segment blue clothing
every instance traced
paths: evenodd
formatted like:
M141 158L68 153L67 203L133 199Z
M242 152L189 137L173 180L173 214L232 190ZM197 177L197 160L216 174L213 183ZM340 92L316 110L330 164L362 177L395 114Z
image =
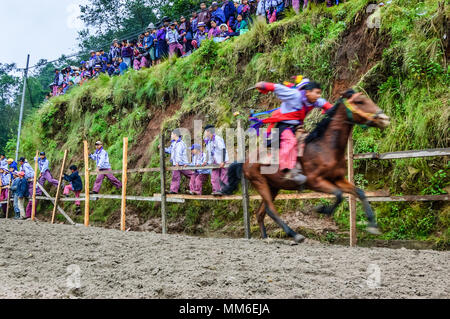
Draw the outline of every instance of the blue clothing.
M182 141L181 136L177 141L173 140L172 139L170 147L166 148L165 147L165 152L169 154L170 154L170 160L173 165L178 165L182 166L190 164L189 163L187 158L187 154L186 149L187 149L186 144Z
M233 1L228 1L227 3L222 6L222 7L224 14L225 18L225 22L227 22L230 17L234 16L236 9L234 5Z
M195 34L197 32L198 18L196 18L192 20L191 25L191 29L193 34Z
M121 62L119 66L119 70L121 75L123 75L126 70L128 69L128 65L124 62Z
M64 178L65 180L70 182L74 191L81 191L82 189L82 182L80 177L78 173L78 171L74 171L71 175L64 174Z
M96 161L97 168L100 169L110 169L111 167L109 160L108 154L102 147L93 154L88 155L91 159Z
M216 21L219 25L226 22L226 19L224 11L220 8L219 7L214 11L212 13L212 19Z
M202 153L194 155L192 155L192 162L188 165L191 166L197 166L201 165L206 162L206 154L202 152ZM211 170L207 169L200 169L195 171L199 174L211 174Z
M149 49L153 46L154 46L154 41L155 37L151 34L150 33L148 37L144 37L143 44L144 49L148 50Z
M24 162L24 163L21 167L21 172L22 170L25 174L25 179L29 179L34 178L34 175L35 173L33 169L29 163L28 162Z
M43 159L39 158L38 161L38 166L41 173L45 173L48 169L49 171L49 162L47 158L46 157Z
M28 183L26 179L24 178L21 179L20 178L17 186L16 195L20 198L25 197L29 197Z
M13 168L16 172L18 169L18 165L14 160L10 165L9 163L9 168Z
M202 41L208 38L208 33L206 29L206 27L204 32L201 32L199 29L196 33L194 37L194 41L195 39L197 42L198 47L200 47Z
M180 38L180 37L176 29L172 30L173 29L169 29L166 33L166 42L167 40L169 44L176 43L178 43L178 41Z

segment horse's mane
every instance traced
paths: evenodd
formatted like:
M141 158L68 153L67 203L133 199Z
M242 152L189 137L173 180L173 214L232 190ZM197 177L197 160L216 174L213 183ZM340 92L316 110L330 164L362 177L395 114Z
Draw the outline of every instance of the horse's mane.
M340 103L342 102L342 99L339 99L332 108L327 111L326 113L326 117L320 121L306 138L304 143L309 143L317 139L320 139L324 134L336 113Z
M338 99L333 107L326 112L326 117L319 122L315 127L313 131L306 137L305 142L305 143L309 143L317 139L320 139L324 134L336 113L339 106L343 101L343 98L350 98L356 92L352 89L348 90L342 94L342 97Z

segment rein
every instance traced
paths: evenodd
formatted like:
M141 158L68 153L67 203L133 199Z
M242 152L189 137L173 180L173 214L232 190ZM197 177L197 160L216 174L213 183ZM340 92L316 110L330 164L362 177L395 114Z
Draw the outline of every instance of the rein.
M355 124L363 128L363 129L367 129L372 122L373 124L373 120L377 118L379 114L384 113L381 111L376 112L378 113L368 113L363 111L359 109L353 104L349 102L345 97L342 101L346 108L347 118L348 118L350 122L348 123L355 125ZM356 114L367 120L364 124L356 123L354 120L353 114Z

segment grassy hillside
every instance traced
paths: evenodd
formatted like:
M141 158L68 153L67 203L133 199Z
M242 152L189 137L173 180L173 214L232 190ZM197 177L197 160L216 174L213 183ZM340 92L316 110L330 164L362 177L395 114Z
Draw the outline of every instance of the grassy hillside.
M130 71L124 76L112 78L102 76L44 104L25 124L21 142L23 153L31 159L36 149L46 150L55 170L63 149L68 148L70 161L82 167L82 140L104 140L114 169L121 168L122 137L128 136L131 144L129 168L158 166L157 145L155 138L160 128L193 127L193 120L198 119L224 127L236 126L234 112L239 111L244 121L250 109L264 110L277 106L277 100L272 96L264 96L246 89L261 80L277 82L288 80L293 75L302 74L323 83L325 87L325 97L334 101L342 90L352 86L367 93L392 119L392 124L386 131L354 129L355 152L381 152L449 146L449 91L450 77L448 40L444 36L450 14L450 6L444 6L442 1L395 0L381 9L381 28L368 28L366 22L370 14L365 10L372 1L352 0L332 8L320 6L299 15L289 13L287 18L271 25L255 24L249 33L225 43L205 42L200 49L187 58L170 60L154 68L138 71ZM437 194L449 192L449 158L388 161L357 161L356 182L366 189L389 189L392 194ZM448 204L440 203L374 204L385 239L436 239L444 246L449 244L450 209ZM194 201L189 205L169 205L171 220L182 220L178 230L198 233L221 229L227 224L238 234L242 233L240 203L203 203ZM159 174L131 175L129 179L131 193L136 195L158 193L160 189ZM92 220L104 222L118 214L119 202L103 201L93 205ZM159 214L159 204L133 203L129 207L141 221ZM309 208L308 203L292 201L278 204L282 212ZM334 217L341 229L347 230L348 210L345 204ZM363 220L363 212L359 207L358 218ZM102 192L111 188L105 183ZM334 238L336 234L329 234L326 238Z

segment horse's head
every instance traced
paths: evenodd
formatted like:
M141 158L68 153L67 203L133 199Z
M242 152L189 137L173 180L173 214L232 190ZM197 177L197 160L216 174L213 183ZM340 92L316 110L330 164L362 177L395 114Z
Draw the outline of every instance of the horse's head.
M350 89L342 95L344 104L346 107L347 115L350 121L356 124L366 125L372 127L377 127L381 129L385 128L390 125L390 120L388 116L369 98L361 93L356 93Z

